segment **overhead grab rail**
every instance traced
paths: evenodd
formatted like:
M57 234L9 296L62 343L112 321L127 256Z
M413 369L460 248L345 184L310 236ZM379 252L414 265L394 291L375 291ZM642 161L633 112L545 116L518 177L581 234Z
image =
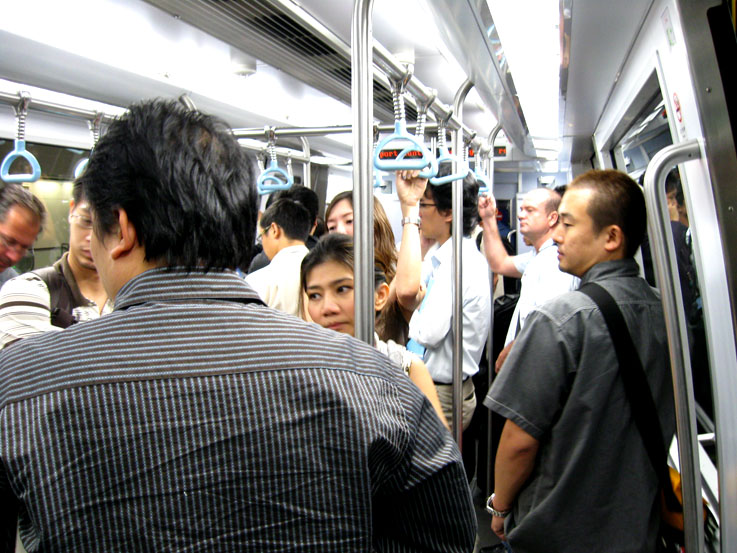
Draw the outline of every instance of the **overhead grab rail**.
M463 179L467 176L469 169L467 162L463 160L462 156L458 156L451 154L446 144L446 120L438 123L438 149L440 154L437 158L438 170L441 163L450 163L456 172L451 169L451 173L442 177L433 177L429 179L430 184L437 186L446 184Z
M407 71L401 79L390 78L393 100L395 121L394 132L379 142L375 147L373 163L375 169L386 171L413 170L422 170L434 166L434 158L422 141L407 131L405 110L403 94L407 83L411 77L411 73ZM404 147L395 158L382 158L382 151L395 141ZM420 157L406 157L419 151ZM409 141L409 145L403 145Z
M269 153L270 163L261 173L258 178L257 184L259 192L262 195L275 191L290 189L293 183L293 179L286 170L282 169L278 164L275 146L275 136L274 129L270 127L264 128L268 138L268 144L267 148Z
M41 169L38 161L35 156L26 150L25 133L25 128L28 105L31 100L30 94L24 91L20 93L20 101L16 108L16 112L18 120L17 137L14 141L14 146L13 150L9 152L3 160L0 166L0 178L7 183L15 183L34 182L40 179L41 173ZM10 166L17 160L23 158L29 163L32 173L24 173L10 174Z
M103 114L99 112L95 114L95 118L90 123L93 141L93 145L92 150L95 147L100 137L101 127L103 118ZM89 157L80 160L74 170L74 179L79 178L83 173L86 168L89 161Z

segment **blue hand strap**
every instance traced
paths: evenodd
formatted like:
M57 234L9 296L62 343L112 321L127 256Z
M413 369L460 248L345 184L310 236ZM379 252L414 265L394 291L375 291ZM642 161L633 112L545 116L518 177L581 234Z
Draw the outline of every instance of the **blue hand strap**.
M442 163L449 163L458 162L458 172L441 177L433 177L429 179L430 184L437 186L464 179L468 174L470 170L467 162L461 159L458 159L450 153L446 146L441 149L441 154L437 160L438 166Z
M25 147L25 140L19 139L14 140L14 149L6 155L0 166L0 178L7 183L13 183L34 182L40 179L41 173L41 169L39 163L33 154L27 151ZM23 158L31 165L32 173L28 174L10 174L9 171L12 163L19 158Z
M293 177L290 176L287 171L279 167L276 160L272 160L269 166L259 175L257 183L259 192L262 195L275 191L290 189L293 183Z
M374 168L385 171L410 170L422 170L432 164L433 156L425 146L422 140L409 133L406 129L406 124L403 120L395 121L395 132L386 137L377 144L374 154ZM407 141L412 143L401 151L395 159L380 159L380 152L390 143L398 140ZM421 157L404 158L408 153L417 151L421 152Z
M482 173L475 169L474 174L479 185L479 196L483 195L488 193L490 189L488 178Z

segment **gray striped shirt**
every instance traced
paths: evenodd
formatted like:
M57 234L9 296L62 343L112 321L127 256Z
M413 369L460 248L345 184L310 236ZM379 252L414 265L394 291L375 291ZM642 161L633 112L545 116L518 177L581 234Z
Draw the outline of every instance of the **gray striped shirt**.
M98 320L18 342L0 354L0 522L6 551L13 548L16 512L27 551L427 551L471 551L476 524L459 452L426 399L396 366L370 346L263 306L255 292L233 273L155 269L130 280L119 292L113 313Z

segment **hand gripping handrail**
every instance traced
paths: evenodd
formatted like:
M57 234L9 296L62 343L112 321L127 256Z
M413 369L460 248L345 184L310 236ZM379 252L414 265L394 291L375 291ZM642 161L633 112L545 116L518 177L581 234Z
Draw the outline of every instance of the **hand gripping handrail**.
M469 169L467 162L460 158L451 154L447 147L445 139L445 129L446 121L438 122L438 147L440 154L437 159L438 168L441 163L457 163L457 167L458 171L442 177L433 177L429 179L430 184L437 186L447 184L457 180L462 180L467 176Z
M96 112L94 118L91 123L91 129L93 140L93 146L90 152L94 149L99 139L102 121L104 113ZM83 159L78 162L74 170L74 179L79 178L85 170L89 161L89 157Z
M20 95L21 99L17 108L18 126L17 137L14 142L14 146L13 150L9 152L3 160L0 166L0 178L7 183L13 183L34 182L40 179L41 173L41 169L38 161L35 156L26 150L25 143L25 125L28 105L30 102L30 94L22 91ZM16 174L10 174L9 171L12 164L19 158L23 158L30 164L32 172L29 174L20 173Z
M268 138L268 147L269 155L271 160L269 166L265 168L259 176L257 182L258 190L261 195L264 195L274 191L285 190L290 188L293 183L293 177L285 170L279 167L276 154L274 129L267 127L266 131Z
M411 134L407 130L403 95L406 84L411 77L411 73L407 72L402 80L390 79L393 97L395 120L394 132L379 142L376 147L374 153L373 165L377 169L385 171L412 170L421 170L431 165L433 156L425 146L422 140ZM410 144L402 149L395 159L381 159L381 151L394 141L410 142ZM420 151L421 156L406 158L409 153Z

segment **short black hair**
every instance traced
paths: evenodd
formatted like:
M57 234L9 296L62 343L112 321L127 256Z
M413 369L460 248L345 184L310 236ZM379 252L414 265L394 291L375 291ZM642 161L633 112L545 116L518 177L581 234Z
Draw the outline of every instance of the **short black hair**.
M276 223L284 232L287 237L293 240L306 241L312 226L308 210L300 203L294 200L282 197L276 200L263 214L260 221L260 225L262 229L267 229L272 223Z
M81 178L85 195L92 209L96 236L112 233L118 224L117 210L124 209L145 251L145 260L159 262L166 266L217 268L231 268L248 265L256 228L258 195L256 189L255 166L251 157L241 148L228 125L220 119L195 111L189 111L175 101L151 100L131 106L128 112L113 122L92 151L86 170Z
M292 185L289 189L277 192L275 195L276 199L283 198L288 198L297 202L306 208L310 216L310 226L314 225L318 216L319 204L319 199L317 194L312 190L304 186L298 185Z
M679 206L684 206L685 200L680 176L678 168L674 167L666 176L665 185L666 195L672 191L675 191L675 197L676 201Z
M463 180L463 236L469 236L479 221L478 212L478 198L479 186L474 174L470 171ZM452 211L452 183L435 186L429 183L427 187L438 211ZM438 177L442 177L451 174L451 169L450 164L442 164L438 171ZM453 225L451 223L451 235Z
M632 258L644 239L647 224L645 199L640 186L625 173L615 170L591 170L573 179L567 190L582 189L591 189L593 193L587 207L587 213L591 217L594 229L597 233L609 225L616 225L622 230L625 241L625 255Z
M32 193L21 185L16 183L10 183L4 184L0 183L0 222L4 222L9 212L13 207L18 206L29 211L38 219L40 227L39 234L43 231L47 216L47 211L43 203Z
M72 199L77 206L85 197L84 192L84 183L79 178L74 181L72 192Z

